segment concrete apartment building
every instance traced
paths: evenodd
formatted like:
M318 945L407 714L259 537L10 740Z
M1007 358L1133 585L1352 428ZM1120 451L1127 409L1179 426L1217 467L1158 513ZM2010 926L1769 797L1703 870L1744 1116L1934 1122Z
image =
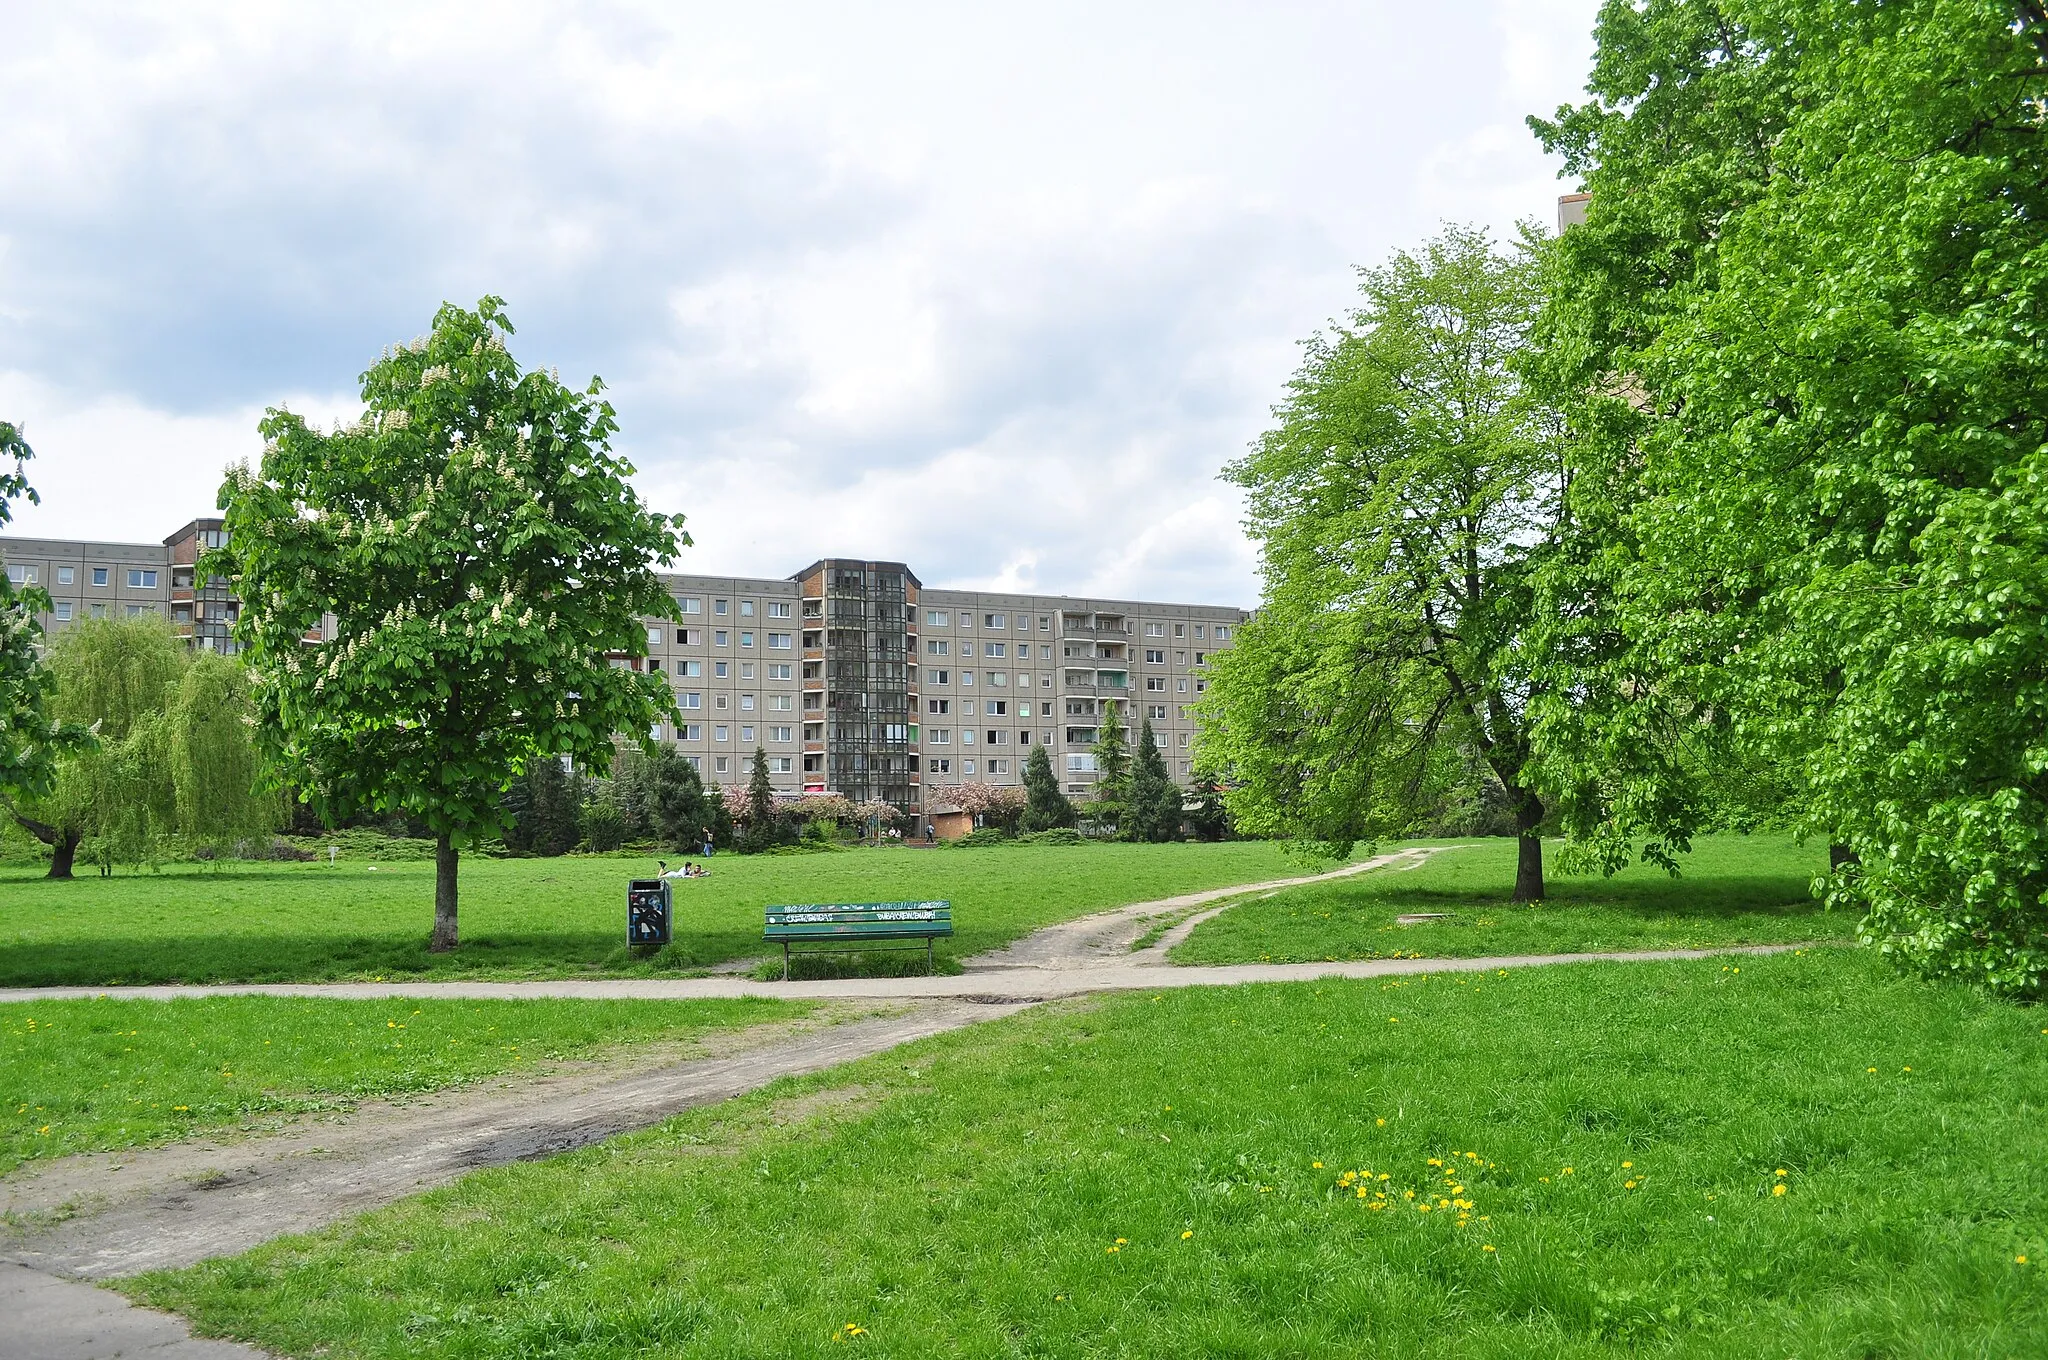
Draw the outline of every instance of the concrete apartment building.
M1117 701L1128 734L1150 717L1171 773L1184 780L1192 774L1192 703L1203 692L1208 658L1229 646L1247 614L1238 608L926 588L904 563L827 558L782 579L664 575L682 622L648 619L646 656L615 662L664 674L674 693L681 722L661 724L650 736L673 742L711 785L742 785L757 747L766 751L773 783L781 793L836 792L857 800L886 799L923 822L929 789L975 782L1018 785L1032 744L1044 745L1068 793L1085 796L1096 779L1091 753L1105 703ZM159 612L199 647L232 652L228 630L240 607L219 578L195 579L196 554L219 541L221 520L199 518L156 545L0 538L0 557L16 585L37 584L53 598L43 626L54 633L77 619Z

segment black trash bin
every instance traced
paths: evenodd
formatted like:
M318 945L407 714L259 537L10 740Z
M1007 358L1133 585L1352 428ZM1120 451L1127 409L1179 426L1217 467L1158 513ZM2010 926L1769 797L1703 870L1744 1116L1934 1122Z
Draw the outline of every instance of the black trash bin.
M671 939L672 903L670 883L663 879L634 880L629 883L627 899L627 942L631 947L657 947L667 945Z

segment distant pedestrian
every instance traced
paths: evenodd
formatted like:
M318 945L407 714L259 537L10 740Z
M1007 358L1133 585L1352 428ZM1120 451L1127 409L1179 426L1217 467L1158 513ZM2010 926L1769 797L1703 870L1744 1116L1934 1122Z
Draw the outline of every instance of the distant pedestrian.
M714 850L713 838L711 830L708 826L701 829L700 838L702 842L702 853L707 858L712 857Z

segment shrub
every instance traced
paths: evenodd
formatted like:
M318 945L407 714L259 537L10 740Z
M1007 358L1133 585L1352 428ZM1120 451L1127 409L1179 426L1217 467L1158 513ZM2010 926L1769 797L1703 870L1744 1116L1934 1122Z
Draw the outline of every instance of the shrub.
M589 849L599 853L617 850L623 841L625 827L624 819L616 806L608 800L597 800L590 803L584 810L581 821L584 839Z
M1059 846L1077 846L1087 843L1085 838L1076 830L1070 827L1059 827L1025 834L1016 838L1017 844Z

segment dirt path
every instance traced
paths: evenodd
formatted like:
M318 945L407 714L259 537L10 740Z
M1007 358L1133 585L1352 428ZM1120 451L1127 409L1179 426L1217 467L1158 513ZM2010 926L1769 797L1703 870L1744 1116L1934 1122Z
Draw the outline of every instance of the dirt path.
M332 1123L307 1124L278 1135L237 1143L188 1142L161 1148L62 1159L1 1182L7 1215L20 1225L0 1241L0 1258L52 1274L92 1279L117 1277L234 1254L281 1235L309 1230L454 1179L474 1169L566 1151L758 1088L780 1077L821 1070L976 1021L1011 1014L1020 1006L930 1001L892 1013L777 1036L731 1053L622 1074L611 1071L515 1082L487 1091L463 1090L401 1106L373 1104Z

